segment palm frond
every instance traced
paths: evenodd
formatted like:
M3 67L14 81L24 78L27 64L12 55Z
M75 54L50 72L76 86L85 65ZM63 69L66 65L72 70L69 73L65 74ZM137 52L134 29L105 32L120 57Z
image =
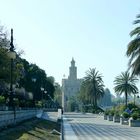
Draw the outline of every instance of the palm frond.
M137 14L136 18L140 18L140 14Z
M130 58L129 61L128 65L128 69L132 68L132 72L133 70L132 74L135 75L139 75L140 73L140 58L139 60L140 56L140 26L137 26L135 29L130 32L130 35L131 37L135 35L135 38L129 42L128 47L127 45L127 50L126 55ZM135 24L139 24L140 22L140 15L139 13L136 17L136 20L132 23Z
M138 20L136 20L132 23L135 24L139 24L140 22L139 18Z
M132 68L132 74L135 75L140 75L140 56L138 56L138 58L133 62L131 66Z
M140 27L136 27L135 29L130 32L130 35L131 37L135 35L139 35L140 33Z
M137 92L138 92L138 88L136 87L136 83L138 80L134 75L130 75L130 73L128 72L122 72L121 75L117 76L114 81L115 88L114 86L115 93L120 94L124 93L129 94L133 93L133 94Z
M93 102L98 99L95 98L101 98L103 96L104 92L104 86L102 78L102 76L99 72L98 70L97 72L95 68L91 69L91 68L87 71L86 72L86 76L84 77L83 86L84 87L86 88L85 92L89 99L93 101Z
M140 37L137 37L131 41L128 45L127 48L127 53L126 51L127 56L129 56L133 54L135 54L135 53L140 47Z

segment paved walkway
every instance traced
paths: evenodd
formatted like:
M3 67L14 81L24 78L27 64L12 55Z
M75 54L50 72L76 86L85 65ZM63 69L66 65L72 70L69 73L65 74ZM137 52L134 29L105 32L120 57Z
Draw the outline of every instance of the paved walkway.
M64 115L63 118L63 124L64 136L64 140L78 140L78 138L75 134L75 133L72 128L70 124L70 122L69 124L67 117L66 119Z
M103 116L89 114L83 115L85 114L72 113L68 113L64 115L64 140L140 140L140 127L130 127L127 125L122 125L118 123L114 123L106 120L103 120Z

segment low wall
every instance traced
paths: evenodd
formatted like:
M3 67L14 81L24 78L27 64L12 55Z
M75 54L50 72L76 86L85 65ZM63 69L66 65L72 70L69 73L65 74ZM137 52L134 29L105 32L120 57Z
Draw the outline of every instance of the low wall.
M9 125L13 125L14 124L22 121L25 120L35 117L37 114L37 110L21 110L19 111L20 110L13 112L15 111L0 111L0 128L5 127Z

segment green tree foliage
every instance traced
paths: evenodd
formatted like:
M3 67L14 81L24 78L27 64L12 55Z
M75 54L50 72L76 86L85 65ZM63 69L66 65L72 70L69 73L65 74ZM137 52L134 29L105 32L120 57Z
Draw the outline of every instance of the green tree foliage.
M0 96L0 105L6 104L5 103L5 97L4 96Z
M129 58L130 58L129 61L129 67L132 68L132 73L136 75L139 75L140 73L140 25L139 27L140 23L140 14L139 14L135 17L137 18L134 22L135 26L136 25L138 26L130 32L130 36L133 37L134 37L130 42L128 45L127 51L126 53Z
M109 89L107 88L104 89L104 94L103 98L101 98L98 102L99 105L102 106L111 106L112 104L112 98L113 100L112 96L114 95L111 95L111 93Z
M47 91L47 95L48 93L51 97L52 98L54 99L54 94L55 88L54 84L51 83L48 79L47 77L45 84L45 88Z
M8 89L8 86L7 86L10 82L10 63L11 61L9 57L9 53L7 52L9 52L10 42L7 38L7 34L3 31L3 27L1 25L0 28L0 96L1 94L5 94L5 96L7 96L6 93ZM19 61L19 57L18 54L16 60L14 60L13 75L13 84L16 84L20 78L21 76L21 70L23 67L21 63Z
M10 74L10 60L7 55L7 49L6 48L2 48L1 46L0 51L0 81L3 82L9 82L10 78L9 80Z
M40 88L43 87L51 97L52 98L54 98L54 93L55 89L54 84L54 77L51 76L49 77L48 78L44 70L40 68L35 64L30 64L27 60L23 59L20 57L20 53L17 53L16 59L14 60L13 77L13 83L14 85L18 85L16 88L20 89L15 92L18 94L14 95L19 99L19 104L25 104L24 101L26 101L30 102L31 98L30 98L33 93L33 99L38 101L42 99L42 94L43 94ZM5 31L4 33L4 29L1 25L0 28L0 95L5 93L8 95L9 88L7 91L7 88L10 83L10 58L8 57L8 53L10 45L10 41L7 37L7 35ZM21 90L21 89L25 89L26 90L21 93ZM47 100L48 99L49 99L47 95L45 95ZM19 90L20 92L20 93L17 93ZM34 82L33 79L36 79Z
M5 31L4 32L4 27L2 26L0 26L0 84L4 82L9 82L10 72L10 58L8 56L8 49L10 45L9 41L10 42L7 38L7 35Z
M136 87L136 83L138 80L135 76L131 75L133 76L130 76L129 72L122 72L121 75L117 76L114 81L114 85L115 85L114 89L116 93L121 95L123 92L125 96L125 104L127 108L127 104L128 94L131 95L129 94L134 94L138 93L138 88Z
M77 97L76 96L72 96L71 98L70 96L68 103L67 102L68 110L69 112L78 111L78 106Z
M7 48L7 50L10 46L10 41L9 41L7 33L4 27L5 26L1 26L0 24L0 48Z
M60 85L57 83L55 83L55 87L54 98L55 102L56 102L60 105L58 106L62 106L62 91Z
M47 76L47 80L51 83L54 84L55 82L55 80L53 76L49 76L48 78Z
M47 91L47 95L48 93L52 98L54 97L54 93L55 89L53 84L51 80L50 82L50 78L47 77L45 71L41 69L35 64L31 64L27 61L24 59L20 60L22 61L24 68L24 76L20 79L19 84L20 82L20 87L23 87L27 90L25 91L32 92L33 94L33 98L38 101L42 99L42 94L43 94L42 92L44 91L41 91L41 87L42 87ZM44 98L47 98L47 96L45 95L46 97ZM34 78L35 80L35 81L33 80Z
M89 98L86 93L86 85L82 83L81 87L80 88L80 92L78 94L78 98L82 103L84 105L88 104L89 102L90 104L89 99Z
M104 86L101 74L99 74L98 70L97 72L95 68L91 69L91 67L86 73L86 77L85 75L84 80L81 87L81 97L83 101L85 98L85 102L87 102L91 104L93 104L94 107L97 108L97 100L99 100L104 94Z

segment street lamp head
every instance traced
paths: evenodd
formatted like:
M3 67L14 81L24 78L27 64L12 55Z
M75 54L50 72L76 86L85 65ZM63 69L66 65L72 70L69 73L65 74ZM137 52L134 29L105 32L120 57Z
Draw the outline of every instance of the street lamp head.
M47 94L47 91L44 91L45 94Z
M14 51L13 38L13 29L11 29L11 37L10 48L8 54L9 58L11 59L15 59L16 57L16 52Z
M9 51L8 53L8 57L11 59L16 59L16 52L14 51Z
M43 87L40 88L42 92L43 90L44 92L44 88Z
M13 38L13 29L11 29L11 38L10 47L11 45L10 50L11 52L14 51Z

